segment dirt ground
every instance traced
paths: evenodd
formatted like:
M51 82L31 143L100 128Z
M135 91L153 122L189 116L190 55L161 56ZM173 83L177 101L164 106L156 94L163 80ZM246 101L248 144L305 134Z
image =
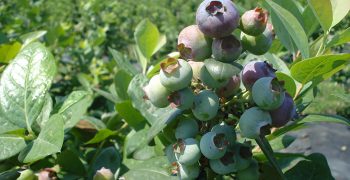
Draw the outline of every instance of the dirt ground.
M310 124L308 128L295 132L289 134L298 138L284 151L289 152L305 152L305 154L310 154L316 152L324 154L326 157L333 176L337 180L350 180L350 127L345 125L332 123L319 123L315 124Z

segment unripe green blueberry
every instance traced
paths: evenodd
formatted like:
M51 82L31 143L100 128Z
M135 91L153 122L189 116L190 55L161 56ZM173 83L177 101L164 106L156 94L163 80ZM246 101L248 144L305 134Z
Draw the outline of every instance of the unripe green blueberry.
M230 146L229 150L234 152L234 156L235 168L237 171L240 171L248 167L252 158L252 154L251 149L247 144L241 143L236 142L233 146Z
M199 165L197 162L196 164L188 166L186 166L179 164L179 171L180 179L183 180L191 180L196 179L199 175L200 172Z
M168 100L168 96L169 96L171 92L161 84L159 75L156 75L152 77L147 86L144 87L144 91L147 99L150 100L153 105L157 107L162 108L167 106L171 103Z
M211 51L212 39L208 37L205 36L199 29L197 25L191 25L189 26L184 28L180 33L178 37L178 47L181 57L182 57L196 61L202 61L210 57L211 55Z
M245 169L241 171L238 171L236 176L238 179L239 180L258 180L259 178L259 166L256 160L251 160L251 162L248 168Z
M170 144L172 145L168 145L165 149L165 154L169 162L172 163L176 162L177 160L175 156L174 148L174 144Z
M187 166L193 165L196 163L197 163L201 156L201 154L198 141L192 138L189 138L185 139L179 139L174 150L175 152L175 156L180 164Z
M196 22L200 30L207 36L216 38L223 37L230 35L233 31L233 30L237 28L239 24L239 13L234 3L230 0L204 0L200 5L197 10L196 15Z
M270 114L272 121L272 126L275 127L281 127L287 124L294 116L296 112L296 107L294 103L293 98L287 93L285 93L285 97L283 102L281 106L274 110L272 110L271 109Z
M236 139L236 133L233 127L230 126L223 122L221 123L216 125L212 127L211 131L217 133L222 133L225 135L226 141L227 139L230 144L231 144L235 143Z
M226 152L224 156L222 158L218 159L210 159L209 162L210 167L214 172L218 174L223 175L231 173L236 172L235 166L234 155L232 152Z
M107 169L103 167L101 169L97 171L93 178L93 180L111 180L115 179L113 174L110 169Z
M194 80L198 80L200 77L200 73L201 69L204 65L204 62L189 61L188 63L189 63L192 69L193 73L193 78Z
M246 34L253 36L257 36L264 32L264 31L266 28L267 21L268 19L268 12L259 7L256 7L255 9L247 11L242 15L240 22L240 29Z
M214 132L207 132L207 133L203 135L200 141L200 149L202 153L206 158L211 159L218 159L222 157L223 157L226 152L228 143L227 139L226 139L224 134L218 134Z
M243 48L253 54L257 55L261 55L267 53L270 48L272 44L272 42L274 38L274 34L271 28L272 26L268 24L267 27L263 33L257 36L252 36L248 35L243 32L241 32L241 41Z
M281 106L284 100L285 96L285 92L282 85L278 82L277 78L268 77L264 77L259 79L254 83L252 90L252 96L254 101L258 106L260 108L264 110L272 110L276 109Z
M181 119L179 122L175 131L175 137L178 139L194 138L198 133L199 132L199 128L198 124L196 120L191 118L187 118L185 119Z
M18 180L36 180L37 178L33 171L29 169L27 169L22 171L21 170L20 175L17 179ZM5 176L4 177L5 179Z
M217 114L219 107L219 99L217 95L213 92L208 90L202 90L195 96L194 103L194 107L192 108L192 112L195 117L199 120L203 121L207 121L213 119Z
M184 88L190 85L193 74L191 66L185 60L181 59L177 60L173 58L169 58L166 62L161 63L160 80L164 87L171 91L176 91Z
M225 86L220 88L216 90L216 93L221 97L229 97L235 94L240 88L241 80L239 75L235 75L230 78L228 82Z
M260 109L261 108L256 107L252 107L244 112L240 118L239 123L239 127L241 131L241 135L244 137L252 139L258 138L261 133L262 128L266 126L271 125L272 121L269 113Z
M233 35L231 35L221 38L214 39L212 46L212 48L213 56L216 60L224 62L232 62L238 58L241 54L242 50L242 46L240 41Z
M263 77L276 77L275 70L276 72L276 70L272 68L272 66L265 61L266 62L260 61L252 61L248 63L244 66L244 67L241 74L242 78L242 82L247 89L250 90L255 82L259 79Z
M192 90L188 87L181 90L177 91L176 91L172 93L171 94L168 99L172 106L173 107L184 110L189 109L193 106L194 98L194 94Z
M201 69L199 78L202 82L205 85L211 88L220 88L225 86L228 82L228 80L220 82L214 79L209 72L205 66L204 65Z
M240 70L239 68L231 64L225 63L212 59L208 59L204 61L204 65L201 70L200 74L200 78L203 83L208 86L212 88L217 88L222 87L228 83L229 79L233 76L237 74L239 74Z

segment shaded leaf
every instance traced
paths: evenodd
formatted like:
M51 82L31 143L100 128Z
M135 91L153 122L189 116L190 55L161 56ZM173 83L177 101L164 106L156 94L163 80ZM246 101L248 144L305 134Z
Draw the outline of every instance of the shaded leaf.
M274 69L276 69L276 70L284 73L285 74L290 75L290 71L288 67L284 61L274 54L269 53L265 53L267 54L264 54L264 56L267 60L268 62L272 64Z
M127 136L125 140L124 151L124 155L125 157L130 155L131 154L139 148L145 146L143 145L147 145L147 136L149 129L150 128L145 128L141 130L136 132L137 131L131 131Z
M155 147L153 146L144 146L144 147L138 150L133 153L133 158L137 160L146 160L156 156Z
M123 162L129 170L130 169L127 173L122 176L126 179L137 179L142 176L144 180L151 180L155 179L160 180L178 179L178 177L171 176L171 166L166 157L164 156L159 156L154 158L143 161L139 160L127 159Z
M313 32L317 31L316 30L319 26L319 22L315 20L316 18L316 17L311 8L309 5L307 5L304 10L302 14L304 23L304 28L307 35L307 36L311 36Z
M66 150L64 151L58 155L57 162L60 167L61 168L65 171L82 176L85 176L86 172L85 168L83 164L78 155L77 155L73 152L69 150Z
M332 180L334 179L332 175L326 159L323 154L317 153L313 153L306 157L306 160L300 161L292 168L286 172L285 173L285 177L286 175L287 179L296 180L302 179L317 180L321 179L328 180Z
M291 69L291 73L294 79L295 79L301 83L304 84L311 81L316 84L330 77L337 72L344 68L349 61L350 59L350 54L337 54L335 55L325 55L312 58L301 61L293 65Z
M60 152L63 143L64 137L64 123L63 116L58 114L54 115L53 115L45 126L40 133L37 139L36 139L31 143L20 153L18 158L20 162L26 163L33 162L50 155L55 153Z
M91 165L92 169L92 171L90 171L90 176L94 175L96 171L101 169L103 167L111 170L113 174L120 168L121 162L121 157L117 149L116 148L111 146L112 147L105 148L102 150L100 154L96 157L96 161Z
M2 74L0 82L0 134L5 132L22 128L26 128L30 129L31 124L37 119L41 112L45 102L47 92L51 85L53 78L56 73L56 64L53 56L42 44L34 42L24 47Z
M0 161L4 160L17 154L26 147L26 145L25 140L21 137L10 135L1 135L0 138Z
M133 107L131 101L123 101L123 102L116 104L115 108L119 115L132 127L137 130L143 127L144 127L145 123L146 123L144 118L138 110Z
M92 139L85 143L86 144L93 144L98 143L110 137L111 136L116 135L117 133L117 132L107 129L101 129L103 130L99 130L97 133Z

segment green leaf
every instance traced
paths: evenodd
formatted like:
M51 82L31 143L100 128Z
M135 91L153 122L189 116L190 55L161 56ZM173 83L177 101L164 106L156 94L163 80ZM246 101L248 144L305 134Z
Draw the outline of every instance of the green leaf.
M58 113L62 115L64 119L65 125L65 129L73 127L81 118L86 112L88 108L91 104L93 100L92 96L89 92L85 91L73 91L64 102Z
M57 114L52 116L40 133L37 139L36 139L31 143L20 153L18 158L20 162L26 163L33 162L55 153L60 152L63 143L64 137L64 123L62 115Z
M19 169L13 169L3 172L0 173L0 179L8 180L13 179L17 179L20 175L19 171L21 170Z
M22 44L18 42L14 42L13 44L4 44L0 45L0 63L4 63L6 64L10 62L17 54L20 50L22 46Z
M272 64L274 69L276 69L276 70L284 73L285 74L290 75L290 71L288 67L284 61L274 54L269 53L265 53L267 54L264 54L264 56L267 60L268 62Z
M325 55L312 58L308 59L306 59L297 63L292 66L291 71L292 77L299 82L303 84L305 84L308 82L312 81L316 84L330 77L337 72L344 68L349 61L350 59L350 54L337 54L335 55Z
M125 100L129 99L127 92L128 86L132 78L126 71L122 70L118 70L118 72L116 74L114 79L115 89L118 96L120 98L123 100Z
M26 145L25 140L21 137L10 135L1 135L0 138L0 161L4 160L17 154L22 150L24 149Z
M149 128L145 128L141 130L136 132L135 131L131 131L127 136L125 140L124 151L124 156L126 157L128 156L138 149L139 148L144 146L142 145L146 145L148 144L143 142L147 142L147 136Z
M127 173L122 176L126 179L138 179L141 177L145 180L154 180L152 179L161 180L167 180L178 179L178 177L171 176L171 166L166 157L164 156L159 156L154 158L143 161L130 159L125 159L124 163L128 169L130 169Z
M92 168L92 170L90 172L90 176L93 176L96 171L101 169L103 167L111 170L113 174L120 168L121 164L121 157L117 149L116 148L111 146L104 149L101 152L96 158L96 159L91 166Z
M51 85L53 78L56 73L56 64L53 56L42 44L34 42L22 49L9 66L8 65L1 77L0 84L0 134L5 132L22 128L26 128L31 132L31 126L40 114L44 105L46 97L46 94Z
M112 55L116 63L116 65L117 69L121 69L125 71L131 75L132 76L137 74L138 72L135 67L131 64L129 60L128 60L119 52L113 49L109 48L109 51Z
M288 147L289 145L295 141L296 137L288 135L283 135L285 136L280 136L275 139L273 139L273 140L269 142L274 151L284 149Z
M294 123L290 125L288 125L278 129L271 134L266 137L266 139L270 141L279 137L289 132L294 131L305 128L307 127L303 124L305 123Z
M281 72L276 72L277 79L284 82L284 87L286 90L291 96L292 97L294 97L296 92L296 85L294 79L288 75Z
M333 27L339 23L348 13L350 9L350 1L346 0L329 0L331 1L333 16L333 21L331 27Z
M97 133L92 139L85 143L86 145L89 144L93 144L98 143L110 137L111 136L118 134L117 133L117 132L107 129L102 129L103 130L99 130Z
M138 47L143 56L149 61L151 56L163 45L165 44L165 37L160 38L160 34L156 26L151 22L147 19L145 19L138 24L135 30L134 35L135 40Z
M84 165L80 159L78 155L73 152L69 150L66 150L64 151L58 155L57 162L60 167L64 171L82 176L84 176L86 175L86 171Z
M326 47L328 48L333 47L338 45L342 45L342 44L350 42L350 27L333 36L331 40L328 43L327 41Z
M296 3L297 3L296 1L292 0L273 0L273 2L274 2L283 8L288 11L297 19L300 24L304 27L304 24L303 17Z
M21 39L23 43L23 47L24 47L32 42L33 42L45 35L48 32L46 31L34 31L36 32L31 32L20 36L20 40Z
M143 128L145 123L145 120L141 113L136 109L133 107L131 101L123 101L123 102L116 104L115 108L119 115L132 127L137 130Z
M303 28L296 18L288 11L272 1L264 1L265 3L273 13L272 15L276 15L277 16L273 19L278 19L283 25L286 30L289 34L291 38L300 51L302 55L304 58L308 58L309 56L308 39ZM283 34L279 34L278 30L277 33L276 31L278 38L283 38ZM273 22L274 27L276 23Z
M340 116L334 115L328 115L314 114L310 114L300 121L300 123L305 123L322 122L339 123L344 124L350 126L350 120L347 119Z
M144 147L134 152L133 157L134 159L139 160L146 160L156 156L155 147L153 146L144 146Z
M36 121L37 121L37 122L41 129L42 128L43 128L49 119L50 118L50 114L53 108L53 104L51 96L48 94L46 94L46 99L44 105L42 109L42 111Z
M322 27L325 32L329 31L329 30L332 26L333 18L333 14L332 5L330 0L308 0L308 3Z
M308 37L312 35L312 33L316 31L316 30L319 26L320 25L318 21L315 21L316 17L311 8L309 5L307 5L304 10L302 14L304 23L304 28L306 33Z
M322 154L317 153L313 153L306 157L306 160L300 161L292 168L286 172L285 173L287 179L294 180L304 179L315 180L323 179L326 180L330 180L334 179L332 175L326 159Z

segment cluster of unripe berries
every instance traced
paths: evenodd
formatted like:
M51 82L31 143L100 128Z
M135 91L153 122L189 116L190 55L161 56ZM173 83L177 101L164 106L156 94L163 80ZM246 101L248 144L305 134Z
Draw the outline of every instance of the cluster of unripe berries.
M295 110L293 99L283 88L283 84L277 80L274 69L267 62L253 61L243 67L234 61L238 59L244 50L257 55L266 53L270 48L274 35L272 25L267 23L267 12L260 8L247 11L240 17L234 3L229 0L205 0L200 5L196 14L196 25L188 26L181 31L178 37L178 49L182 59L170 58L161 64L161 69L159 74L152 77L148 85L144 87L146 97L155 106L161 108L169 106L183 110L184 115L177 120L174 132L177 142L166 147L166 153L170 162L175 164L179 175L181 179L196 179L205 167L218 174L228 174L235 173L238 179L258 179L259 175L257 162L252 158L251 148L249 144L236 142L235 125L239 125L241 137L253 139L265 134L272 127L280 127L286 124L293 117ZM227 100L238 97L237 94L242 94L241 81L246 89L246 93L250 94L243 105L247 109L239 115L239 121L226 123L224 114L222 106ZM241 30L240 40L231 34L237 28Z

